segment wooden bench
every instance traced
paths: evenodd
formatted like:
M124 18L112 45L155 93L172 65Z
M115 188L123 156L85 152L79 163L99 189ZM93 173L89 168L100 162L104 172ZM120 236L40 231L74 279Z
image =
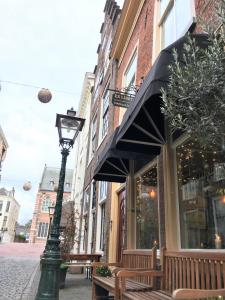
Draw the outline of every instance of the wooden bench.
M120 263L93 263L93 300L98 299L110 299L110 294L114 295L114 299L121 299L121 291L123 291L122 287L126 287L126 292L145 292L150 291L154 288L156 284L155 277L158 276L158 277L162 276L162 272L156 270L157 260L156 256L157 252L156 247L151 250L124 250L122 254L122 258ZM112 277L103 277L97 276L96 271L96 267L103 265L111 267L115 267ZM138 272L136 277L134 271ZM124 279L128 277L128 281ZM133 273L126 273L131 272Z
M156 270L156 256L153 248L151 256L152 264L143 269L137 269L141 267L136 256L126 257L126 251L124 252L122 261L120 265L124 267L116 269L115 276L107 279L95 277L93 288L93 299L105 299L101 296L107 296L109 292L115 295L115 299L132 300L140 300L149 299L153 300L176 299L200 299L206 296L210 297L215 296L224 296L225 290L225 253L202 251L183 251L171 252L161 248L160 259L161 271ZM157 286L155 280L156 277L160 278L160 285ZM128 257L129 264L123 264Z

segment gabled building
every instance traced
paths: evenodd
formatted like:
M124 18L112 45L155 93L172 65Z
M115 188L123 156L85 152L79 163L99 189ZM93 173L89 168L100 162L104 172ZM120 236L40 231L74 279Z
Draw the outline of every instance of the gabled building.
M0 191L0 238L1 242L12 242L14 241L15 233L15 229L16 223L18 220L20 205L16 200L15 197L15 191L13 187L13 189L9 191L4 188L1 188Z
M57 193L57 187L58 187L60 168L48 167L45 165L38 191L36 198L34 210L30 232L29 241L31 243L45 243L48 235L49 225L50 221L49 214L49 207L55 205ZM63 203L63 207L68 202L70 202L72 182L73 170L67 168L66 172L64 186Z

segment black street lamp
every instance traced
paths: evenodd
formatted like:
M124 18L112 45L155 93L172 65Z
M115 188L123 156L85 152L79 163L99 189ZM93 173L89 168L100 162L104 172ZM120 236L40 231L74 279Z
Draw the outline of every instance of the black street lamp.
M59 248L60 240L59 238L60 234L60 225L64 187L65 175L67 158L76 138L83 127L85 119L80 118L76 117L76 112L72 109L67 111L67 115L57 114L56 117L56 127L58 127L59 139L59 145L60 143L62 157L58 188L54 214L53 221L50 229L50 233L46 243L45 249L43 255L41 259L41 276L37 293L36 300L59 300L59 279L60 265L62 261L60 253L60 246Z

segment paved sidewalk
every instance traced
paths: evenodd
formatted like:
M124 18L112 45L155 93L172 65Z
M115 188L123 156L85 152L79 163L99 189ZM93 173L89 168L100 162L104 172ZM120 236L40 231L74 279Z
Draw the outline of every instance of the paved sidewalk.
M65 288L60 290L59 297L60 300L91 300L92 287L92 283L90 280L86 279L84 274L71 274L67 273L66 278Z

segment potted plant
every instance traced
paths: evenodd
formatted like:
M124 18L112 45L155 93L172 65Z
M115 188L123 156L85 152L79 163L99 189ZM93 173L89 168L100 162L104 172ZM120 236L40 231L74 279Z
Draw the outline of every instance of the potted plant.
M103 266L98 266L96 269L96 274L102 277L111 277L112 275L112 273L108 266L107 266L101 265Z
M60 238L60 248L61 256L62 258L66 256L65 254L66 254L70 253L73 248L75 243L78 230L77 222L78 222L80 218L78 210L74 210L74 202L72 201L68 201L63 205L61 221L60 225L61 229ZM65 259L64 258L60 266L60 287L61 289L65 287L65 283L67 271L69 267Z

